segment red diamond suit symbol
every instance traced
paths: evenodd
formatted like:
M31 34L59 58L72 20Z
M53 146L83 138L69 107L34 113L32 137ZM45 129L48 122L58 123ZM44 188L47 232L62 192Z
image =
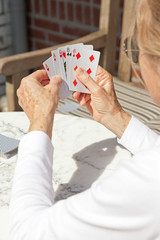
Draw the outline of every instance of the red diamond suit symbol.
M76 56L77 57L77 61L81 56L79 52L78 52Z
M87 71L88 74L92 73L91 69L89 68Z
M74 86L78 85L77 84L76 78L73 82Z
M93 55L92 54L89 58L91 62L95 59Z

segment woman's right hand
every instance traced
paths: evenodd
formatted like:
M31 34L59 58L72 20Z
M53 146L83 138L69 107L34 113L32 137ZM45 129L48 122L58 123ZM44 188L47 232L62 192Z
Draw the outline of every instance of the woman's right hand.
M96 121L102 124L110 130L117 135L118 138L120 138L125 130L131 118L131 116L124 111L118 101L116 95L114 88L112 76L100 66L98 66L97 74L96 77L95 81L89 76L87 72L80 68L79 67L76 71L76 77L88 88L91 93L92 94L88 94L76 92L73 93L73 98L78 100L78 101L82 106L86 105L87 108L90 113Z

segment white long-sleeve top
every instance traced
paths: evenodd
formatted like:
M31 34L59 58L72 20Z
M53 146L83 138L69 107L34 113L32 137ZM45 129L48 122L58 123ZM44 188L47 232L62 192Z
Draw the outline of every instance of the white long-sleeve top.
M131 161L121 161L113 173L108 177L102 180L97 181L92 184L91 188L81 193L60 201L54 204L54 193L52 183L52 177L53 147L49 138L45 133L38 131L29 132L20 142L17 166L15 171L12 194L10 205L10 227L9 240L96 240L156 240L160 239L160 136L156 134L136 119L133 116L130 122L122 137L118 142L128 149L134 154Z

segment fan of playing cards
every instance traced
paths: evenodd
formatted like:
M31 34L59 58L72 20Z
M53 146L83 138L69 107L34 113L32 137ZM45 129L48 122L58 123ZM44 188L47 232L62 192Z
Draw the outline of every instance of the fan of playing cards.
M51 53L52 56L46 60L43 64L44 67L50 79L54 76L57 75L61 76L63 81L60 90L60 98L63 100L69 96L73 91L76 91L86 93L90 93L86 86L85 86L75 77L75 73L74 73L77 68L80 67L87 71L90 76L94 79L95 79L96 74L100 56L100 52L96 51L93 50L93 46L91 45L84 45L83 43L79 43L79 44L72 45L68 45L53 51Z

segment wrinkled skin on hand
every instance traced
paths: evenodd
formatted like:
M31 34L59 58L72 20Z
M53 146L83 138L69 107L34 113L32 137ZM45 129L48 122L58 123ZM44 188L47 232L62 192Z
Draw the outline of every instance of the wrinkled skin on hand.
M97 74L96 77L95 82L87 73L87 72L80 68L79 67L76 71L76 75L79 80L90 90L91 94L86 94L77 92L73 93L73 98L78 100L78 101L83 107L85 104L88 110L95 120L102 124L113 132L119 137L121 137L123 133L131 118L131 116L124 111L118 101L116 95L114 88L112 76L100 66L98 66Z
M61 85L62 81L62 79L58 76L56 76L50 81L45 70L38 70L32 74L22 79L19 89L17 91L17 95L19 100L19 104L25 112L28 117L30 121L30 126L29 131L37 130L42 131L49 135L50 139L51 138L52 132L53 120L54 116L59 100L59 89Z

